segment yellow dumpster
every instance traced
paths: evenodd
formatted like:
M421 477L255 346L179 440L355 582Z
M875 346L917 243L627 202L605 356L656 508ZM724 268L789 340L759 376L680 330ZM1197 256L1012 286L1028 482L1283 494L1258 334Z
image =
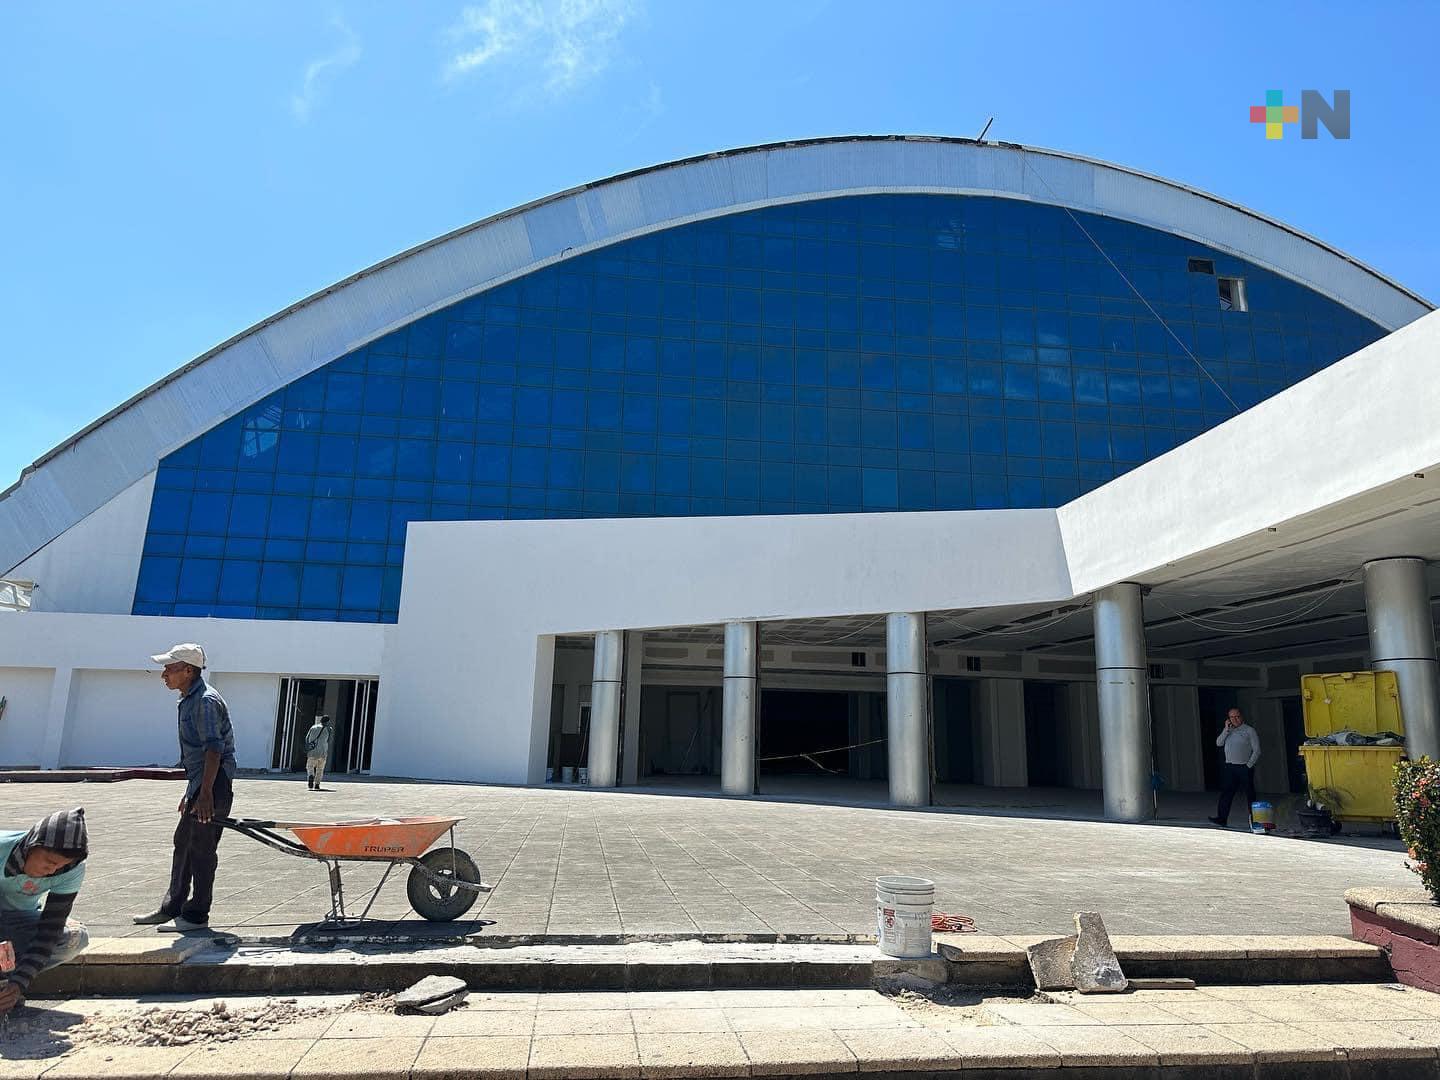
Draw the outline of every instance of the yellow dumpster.
M1332 792L1320 797L1337 821L1394 822L1393 766L1405 753L1404 745L1376 746L1302 745L1299 752L1304 760L1310 789ZM1403 736L1404 728L1394 672L1379 671L1306 675L1302 677L1302 705L1306 737L1314 738L1349 729L1364 735L1390 731Z

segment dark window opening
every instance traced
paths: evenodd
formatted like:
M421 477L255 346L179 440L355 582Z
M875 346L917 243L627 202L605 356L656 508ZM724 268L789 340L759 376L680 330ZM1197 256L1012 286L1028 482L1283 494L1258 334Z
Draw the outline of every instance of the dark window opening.
M977 656L966 656L966 671L978 672L982 670L982 658Z
M851 661L852 667L863 667L867 666L867 658L865 652L851 652Z
M1215 269L1213 260L1201 258L1189 258L1187 264L1188 271L1192 273L1198 273L1214 275Z

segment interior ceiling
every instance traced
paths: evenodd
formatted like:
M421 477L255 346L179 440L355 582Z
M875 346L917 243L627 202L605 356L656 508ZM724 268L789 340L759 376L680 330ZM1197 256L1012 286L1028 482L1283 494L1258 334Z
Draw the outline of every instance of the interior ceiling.
M1429 571L1432 612L1440 587L1440 488L1433 472L1413 476L1329 509L1140 576L1147 591L1145 605L1147 652L1152 660L1204 660L1234 663L1275 663L1366 654L1367 638L1361 569L1366 560L1391 556L1416 556L1433 561ZM928 635L932 647L977 652L1041 652L1080 656L1094 655L1089 598L1079 598L1069 603L929 612ZM884 613L838 618L773 621L761 624L761 644L858 649L883 648L885 637ZM646 641L720 646L724 637L720 625L646 630ZM562 644L589 645L588 637L562 638Z

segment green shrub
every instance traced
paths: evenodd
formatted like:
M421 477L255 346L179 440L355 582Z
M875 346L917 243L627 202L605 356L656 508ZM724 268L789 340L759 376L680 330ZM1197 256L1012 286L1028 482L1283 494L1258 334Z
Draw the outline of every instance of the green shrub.
M1395 767L1394 784L1398 829L1408 853L1407 867L1419 875L1424 885L1433 897L1440 901L1440 764L1426 757L1415 760L1400 760Z

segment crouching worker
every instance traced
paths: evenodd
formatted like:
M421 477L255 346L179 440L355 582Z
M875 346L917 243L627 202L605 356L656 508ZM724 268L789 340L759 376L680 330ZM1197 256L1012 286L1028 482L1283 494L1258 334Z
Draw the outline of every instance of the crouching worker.
M78 955L89 943L85 927L67 920L83 879L89 841L82 807L50 814L26 832L0 832L0 936L12 944L17 962L14 970L0 976L0 1016L7 1013L22 1001L32 980L40 971L63 964Z

